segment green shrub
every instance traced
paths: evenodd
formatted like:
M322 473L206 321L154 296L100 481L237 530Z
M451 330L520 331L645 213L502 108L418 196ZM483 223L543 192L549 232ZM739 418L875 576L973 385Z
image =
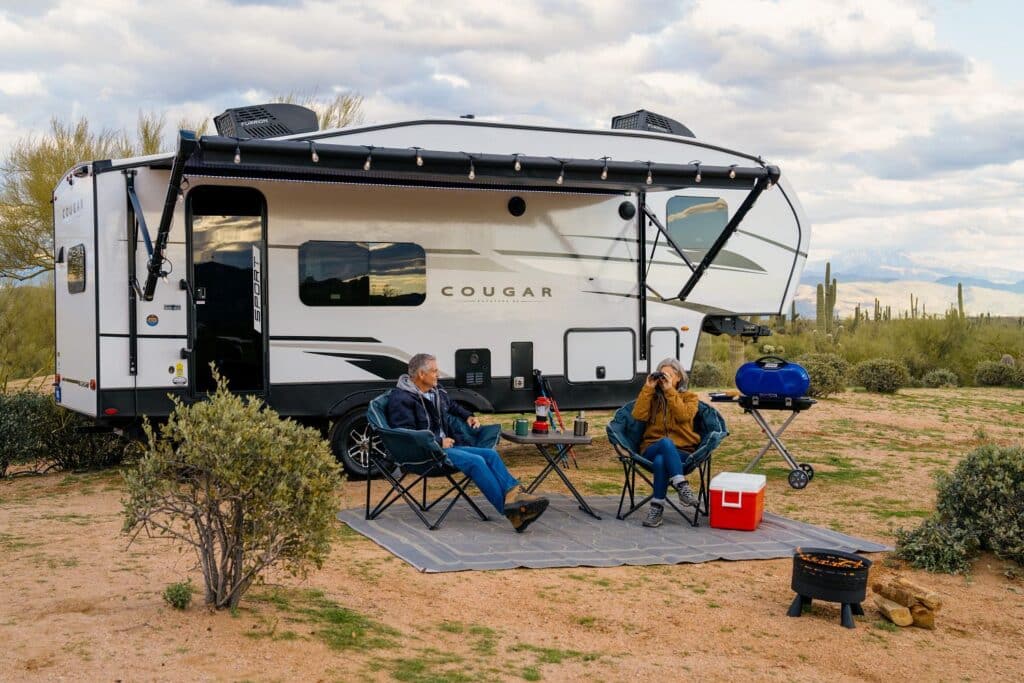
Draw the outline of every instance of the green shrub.
M825 398L832 394L841 392L845 389L849 366L843 358L834 353L808 353L797 358L796 362L806 369L810 377L809 395L816 398Z
M1003 354L1000 359L1000 363L1009 367L1013 368L1016 366L1016 362L1013 356L1009 354Z
M124 502L124 533L156 532L196 551L204 578L205 602L217 608L236 608L241 597L269 567L277 565L294 574L303 575L310 565L319 567L328 554L335 511L334 489L340 478L339 465L318 431L281 418L255 398L232 395L225 380L214 370L217 388L209 400L186 406L176 399L174 409L158 435L147 422L148 450L126 474L127 496Z
M695 361L689 374L689 383L691 387L718 387L724 385L724 376L721 370L716 364L704 361Z
M872 392L885 393L894 393L900 388L908 385L910 377L905 366L891 359L885 358L878 358L864 361L856 365L852 373L857 384Z
M193 587L190 580L183 582L173 583L167 586L163 594L163 599L174 608L180 610L186 610L192 601Z
M920 568L955 573L968 570L971 559L981 550L990 550L1000 558L1024 565L1024 486L1024 450L1021 446L1003 447L989 444L979 447L967 455L950 474L942 474L937 477L937 499L936 512L918 528L910 531L900 530L897 535L897 556Z
M940 368L931 371L925 374L922 379L923 386L931 388L955 388L960 384L956 374L950 370L944 368Z
M975 372L975 383L979 386L1012 386L1018 384L1018 378L1017 373L1014 367L995 361L984 361L976 365Z
M21 391L10 394L0 393L0 477L6 476L7 470L11 464L32 461L38 457L43 447L40 424L40 417L47 397L31 391Z

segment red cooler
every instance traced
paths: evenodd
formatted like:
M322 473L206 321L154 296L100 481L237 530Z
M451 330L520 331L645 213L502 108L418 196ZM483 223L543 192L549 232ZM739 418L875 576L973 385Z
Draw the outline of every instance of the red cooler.
M710 483L710 526L714 528L754 531L763 518L766 475L724 472L714 476Z

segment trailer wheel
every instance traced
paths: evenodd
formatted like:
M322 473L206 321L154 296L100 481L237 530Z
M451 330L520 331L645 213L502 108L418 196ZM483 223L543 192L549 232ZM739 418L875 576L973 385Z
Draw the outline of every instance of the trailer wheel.
M332 451L350 477L366 478L369 467L369 457L371 449L379 456L387 457L379 436L374 433L366 418L365 408L359 408L348 413L334 423L331 429L329 438Z

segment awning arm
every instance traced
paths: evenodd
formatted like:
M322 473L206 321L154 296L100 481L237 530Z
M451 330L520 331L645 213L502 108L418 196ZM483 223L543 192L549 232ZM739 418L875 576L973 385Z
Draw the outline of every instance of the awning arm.
M174 211L181 189L181 183L186 163L197 147L197 140L194 132L182 130L179 134L178 149L172 163L167 192L159 226L147 267L148 274L142 298L146 301L152 301L154 295L157 279L164 274L161 269ZM137 210L137 215L141 217L141 213Z
M773 178L769 175L758 179L747 196L706 254L691 276L680 291L677 297L680 301L685 301L687 297L692 291L733 234L737 229L762 192L773 183ZM774 180L779 179L776 174Z
M645 203L644 208L644 212L649 220L657 227L660 233L664 235L669 243L681 257L692 272L695 272L695 267L676 242L672 238L664 226L660 222L654 213L650 209ZM657 237L655 243L655 250L657 245ZM654 249L651 250L653 255Z
M134 173L129 173L126 179L127 194L135 215L135 219L142 234L147 252L147 256L152 257L153 251L153 247L150 235L145 220L144 214L134 186Z

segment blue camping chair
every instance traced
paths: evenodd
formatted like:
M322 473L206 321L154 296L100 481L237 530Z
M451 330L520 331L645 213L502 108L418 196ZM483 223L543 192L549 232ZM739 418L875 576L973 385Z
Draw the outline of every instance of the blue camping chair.
M450 464L431 431L391 428L387 421L387 406L390 390L372 401L367 408L367 419L374 431L379 434L386 456L371 450L367 477L366 520L375 519L398 499L402 498L430 530L438 529L459 498L464 499L482 520L487 521L487 516L465 492L469 477ZM494 448L500 437L500 425L483 426L476 430L447 414L445 431L461 445ZM371 503L372 475L377 471L391 487L375 505ZM432 477L445 477L451 486L433 500L428 500L427 480ZM438 516L432 520L425 514L450 496L450 500ZM412 491L417 485L423 486L418 498Z
M639 446L646 424L632 417L632 412L635 401L631 401L616 411L614 417L606 427L606 431L624 469L624 482L617 515L617 519L624 519L651 500L653 493L636 502L636 480L638 476L653 490L653 481L647 474L652 471L652 462L639 454ZM700 401L694 423L695 430L702 438L696 449L683 464L685 475L695 470L699 472L700 482L698 497L699 504L691 516L685 512L669 497L665 501L693 526L698 525L700 515L709 515L709 493L711 458L712 452L728 434L725 422L720 413L708 404ZM623 512L627 494L629 498L629 508Z

